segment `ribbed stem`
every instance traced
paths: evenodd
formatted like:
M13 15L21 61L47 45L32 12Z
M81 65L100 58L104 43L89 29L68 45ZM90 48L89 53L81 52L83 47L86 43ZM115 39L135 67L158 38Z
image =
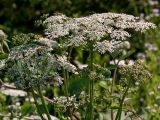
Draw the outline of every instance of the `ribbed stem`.
M114 71L112 83L111 88L111 95L112 95L114 91L113 88L114 87L116 78L117 68L115 68ZM111 120L114 120L114 115L112 107L111 110ZM113 100L112 101L113 103Z
M116 115L116 116L115 120L121 120L122 107L123 107L124 100L130 87L131 81L129 78L129 82L127 87L122 97L118 111Z
M51 120L51 118L47 107L44 100L42 92L40 85L38 85L38 92L40 96L42 103L43 106L45 110L48 120Z
M63 72L64 83L65 91L64 89L64 94L68 97L69 96L68 87L67 74L64 68L62 72Z

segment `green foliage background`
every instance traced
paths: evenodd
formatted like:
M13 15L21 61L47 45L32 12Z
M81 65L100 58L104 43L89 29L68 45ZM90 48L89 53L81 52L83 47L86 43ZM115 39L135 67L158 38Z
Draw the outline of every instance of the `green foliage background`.
M0 24L1 24L0 28L12 33L16 31L25 32L33 32L37 31L38 32L42 30L36 28L32 26L34 26L34 21L38 19L41 15L50 13L48 14L52 15L54 13L62 13L68 16L82 16L94 13L110 12L125 13L135 15L139 15L139 13L143 12L147 14L151 12L150 7L147 0L140 0L142 1L134 0L123 0L123 2L118 0L1 0L0 3Z

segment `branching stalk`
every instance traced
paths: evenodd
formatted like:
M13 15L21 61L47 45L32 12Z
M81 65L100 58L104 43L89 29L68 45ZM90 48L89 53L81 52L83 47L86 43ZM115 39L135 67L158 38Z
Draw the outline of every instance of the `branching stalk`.
M117 67L114 69L114 70L112 82L111 89L111 94L109 95L112 95L114 91L114 87L116 79L117 69ZM111 120L114 120L114 115L112 107L111 110ZM114 63L116 66L118 65L119 61L116 63L114 59ZM113 100L112 101L113 103Z
M38 106L39 106L37 101L36 94L35 95L34 91L32 87L31 90L34 100L37 110L38 113L42 120L45 120L42 115L40 111Z

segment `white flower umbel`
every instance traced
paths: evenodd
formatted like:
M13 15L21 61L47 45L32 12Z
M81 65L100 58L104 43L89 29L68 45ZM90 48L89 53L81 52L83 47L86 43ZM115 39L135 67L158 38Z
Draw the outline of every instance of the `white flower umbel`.
M132 35L130 35L130 34L122 29L118 30L115 30L110 34L111 38L116 39L120 40L118 39L123 40L124 40Z
M58 43L56 41L50 40L46 38L41 37L41 38L38 39L37 42L48 47L53 49L57 47L58 47Z
M69 97L63 96L55 97L53 98L54 104L60 107L64 108L65 111L68 107L75 108L75 109L79 107L77 106L81 105L77 102L76 97L75 95Z
M115 47L113 43L112 45L112 42L110 42L106 40L102 42L97 42L94 47L96 48L93 50L96 50L102 54L103 54L107 51L111 52L110 53L114 52Z
M67 57L65 56L57 56L57 61L60 66L70 72L73 72L74 74L78 74L76 70L78 69L73 65L67 61Z
M132 36L129 34L128 30L131 29L138 31L143 32L149 29L157 27L154 24L140 20L138 17L133 17L135 16L125 14L107 13L102 13L100 14L94 14L89 16L77 18L71 18L64 15L62 15L52 16L46 19L43 23L46 26L45 33L49 39L54 40L54 39L65 38L65 42L66 42L68 46L78 47L78 46L90 44L91 40L93 44L95 48L95 49L101 53L105 53L107 51L112 52L113 48L117 47L110 42L111 38L120 41L128 40L126 39Z
M38 53L36 52L44 49L46 48L47 50L48 48L35 44L31 44L33 43L29 44L26 44L22 45L12 48L10 53L9 58L10 60L14 60L27 59L31 57L35 54Z
M46 83L52 83L55 85L61 85L62 83L63 78L59 77L58 78L59 74L58 75L57 71L59 68L60 67L57 61L55 56L49 53L44 49L41 49L37 51L33 54L32 52L32 56L25 57L24 59L12 59L10 60L15 60L15 63L13 63L12 67L8 68L7 75L7 76L12 82L13 80L15 84L18 88L25 89L32 87L34 88L39 84L43 85L42 86L46 85ZM11 55L10 57L12 57Z
M7 63L7 65L9 66L8 64L11 63L10 67L8 69L7 73L7 77L16 84L16 86L22 89L26 89L31 87L35 88L38 84L42 84L42 86L47 85L47 83L49 83L55 85L61 85L63 80L63 79L58 72L58 71L62 69L66 69L69 73L70 72L77 74L76 67L67 61L67 57L62 54L57 52L61 51L60 46L57 41L52 40L45 38L41 37L43 38L35 39L30 43L26 43L15 47L11 49ZM57 51L56 52L56 53L53 52Z
M127 41L117 41L113 39L114 40L109 41L105 40L102 42L96 42L94 46L94 50L100 52L102 54L106 53L107 52L111 53L111 54L115 52L116 50L125 49L129 49L130 47L130 43Z

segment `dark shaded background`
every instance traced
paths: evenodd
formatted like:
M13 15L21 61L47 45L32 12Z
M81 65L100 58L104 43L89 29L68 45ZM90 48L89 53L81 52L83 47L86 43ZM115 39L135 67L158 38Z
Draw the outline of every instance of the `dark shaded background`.
M149 8L148 3L147 5L148 0L122 0L124 1L116 0L0 0L0 28L9 34L15 33L18 32L26 32L24 33L33 32L38 32L42 31L42 29L37 27L35 27L34 22L35 24L35 20L40 19L40 16L47 13L48 14L53 15L53 13L62 13L67 15L68 16L82 16L94 13L111 12L126 13L138 16L141 12L148 14L150 9L144 10L147 8Z

